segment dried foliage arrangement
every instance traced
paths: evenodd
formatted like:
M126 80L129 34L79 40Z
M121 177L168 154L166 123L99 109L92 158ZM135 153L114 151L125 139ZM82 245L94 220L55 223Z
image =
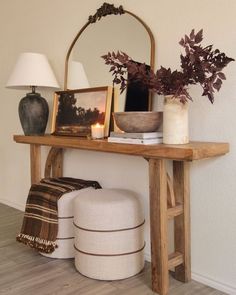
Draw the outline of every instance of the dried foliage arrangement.
M207 96L212 104L214 101L214 92L220 90L222 83L226 78L222 71L230 62L235 60L227 56L218 49L213 50L213 45L202 47L201 43L203 39L203 30L201 30L195 34L194 28L189 35L185 35L180 41L179 43L184 49L184 54L180 55L181 70L175 70L173 71L169 68L162 67L155 72L152 70L147 71L146 65L137 63L124 52L111 52L101 57L105 60L105 64L110 65L110 71L114 77L113 82L116 84L120 84L120 89L122 93L127 86L127 72L133 81L137 81L146 86L151 91L160 95L172 95L179 98L182 103L184 103L192 99L188 91L188 86L198 84L202 87L203 91L202 96Z

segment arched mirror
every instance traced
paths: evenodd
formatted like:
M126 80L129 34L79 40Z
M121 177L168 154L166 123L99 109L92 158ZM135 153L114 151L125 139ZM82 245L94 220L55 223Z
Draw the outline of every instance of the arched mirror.
M112 77L108 67L105 65L104 60L100 57L110 51L115 51L119 50L125 52L132 57L132 59L140 63L144 63L149 67L154 68L155 45L153 35L149 27L136 15L128 11L124 10L121 5L117 8L110 4L104 3L97 11L94 15L89 17L88 21L77 34L68 51L65 64L65 71L64 90L71 89L112 85ZM121 111L129 109L128 96L137 95L135 85L131 86L119 99L118 110ZM148 97L145 100L146 106L133 106L140 108L145 108L136 110L151 110L152 104L151 97L147 90L140 88L140 94L143 90ZM141 100L136 97L135 99L140 102ZM86 72L86 78L84 74Z

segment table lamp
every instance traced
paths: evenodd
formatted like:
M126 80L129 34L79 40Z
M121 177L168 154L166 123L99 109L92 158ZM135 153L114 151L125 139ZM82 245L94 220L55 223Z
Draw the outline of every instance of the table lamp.
M47 101L40 94L35 92L36 87L40 87L59 88L59 86L53 72L45 55L36 53L22 53L19 57L14 68L12 73L7 83L6 87L12 88L25 87L30 86L33 92L25 94L27 95L21 99L19 105L18 110L21 124L25 135L43 135L45 131L47 125L49 110Z

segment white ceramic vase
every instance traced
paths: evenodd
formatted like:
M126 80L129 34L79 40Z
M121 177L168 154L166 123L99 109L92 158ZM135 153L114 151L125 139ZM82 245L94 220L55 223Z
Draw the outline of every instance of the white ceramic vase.
M189 141L188 114L188 101L184 104L180 102L181 101L177 98L173 98L173 96L171 95L167 95L164 99L163 122L163 143L168 144L187 144Z

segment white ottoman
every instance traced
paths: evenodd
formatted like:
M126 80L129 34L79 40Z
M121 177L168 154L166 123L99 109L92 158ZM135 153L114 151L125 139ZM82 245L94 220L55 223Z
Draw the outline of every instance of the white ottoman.
M52 258L74 258L75 254L74 245L74 241L73 210L73 202L74 198L78 196L81 192L91 190L95 190L91 187L80 190L76 190L65 194L59 199L58 204L58 232L56 241L57 247L54 252L48 254L39 252L44 256Z
M88 277L101 280L115 280L127 278L140 272L144 266L144 218L142 209L139 201L136 195L132 192L126 190L114 189L97 189L99 190L86 191L82 192L74 201L75 248L75 268L82 274Z

